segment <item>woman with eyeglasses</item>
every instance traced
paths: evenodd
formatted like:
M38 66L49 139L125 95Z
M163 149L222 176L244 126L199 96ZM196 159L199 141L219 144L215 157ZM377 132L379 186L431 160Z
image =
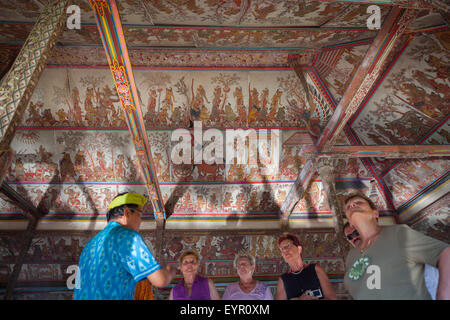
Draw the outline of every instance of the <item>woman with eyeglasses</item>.
M199 275L198 272L200 261L198 253L193 250L186 250L181 255L179 259L179 267L183 275L183 279L170 291L169 300L220 300L220 297L212 280Z
M337 299L336 295L325 271L319 264L307 264L303 261L302 254L302 247L298 238L292 234L286 233L278 239L278 246L285 261L289 265L290 271L282 275L278 280L276 298L278 300L307 300L328 299L333 300Z
M273 300L272 294L269 288L260 281L253 279L253 274L255 270L255 259L252 255L245 253L241 253L236 255L233 263L240 278L238 282L228 285L223 296L223 300Z

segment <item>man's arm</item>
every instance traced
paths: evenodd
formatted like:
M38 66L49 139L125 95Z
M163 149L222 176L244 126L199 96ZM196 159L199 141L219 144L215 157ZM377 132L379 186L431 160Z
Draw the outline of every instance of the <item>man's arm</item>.
M170 265L166 265L163 269L159 269L146 277L151 283L153 286L158 287L165 287L172 281L175 276L176 272L176 269Z
M442 251L439 257L438 263L439 275L439 280L436 297L437 300L450 300L450 247L448 247Z

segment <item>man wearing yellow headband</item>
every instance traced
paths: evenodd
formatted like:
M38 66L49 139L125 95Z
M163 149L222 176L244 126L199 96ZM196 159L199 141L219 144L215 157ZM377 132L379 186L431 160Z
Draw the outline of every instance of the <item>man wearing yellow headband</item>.
M136 193L124 193L116 196L108 207L107 217L108 225L92 239L87 243L82 252L80 258L74 297L75 300L129 300L133 299L137 282L147 278L154 287L165 287L171 282L175 275L176 269L169 265L163 268L154 258L138 231L141 223L141 216L143 208L147 201L145 197Z

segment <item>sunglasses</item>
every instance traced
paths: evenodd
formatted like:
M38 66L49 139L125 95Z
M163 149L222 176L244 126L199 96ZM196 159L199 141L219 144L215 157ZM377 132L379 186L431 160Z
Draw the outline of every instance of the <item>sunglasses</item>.
M359 235L358 231L356 230L354 230L354 231L346 236L349 241L350 241L356 237L360 236Z

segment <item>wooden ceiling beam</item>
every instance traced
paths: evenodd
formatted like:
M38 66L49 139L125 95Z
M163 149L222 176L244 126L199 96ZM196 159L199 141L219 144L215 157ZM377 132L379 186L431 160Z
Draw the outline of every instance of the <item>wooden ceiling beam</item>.
M4 78L0 86L0 153L9 152L9 148L15 134L17 128L20 124L35 88L49 58L59 36L64 28L66 20L66 8L69 2L68 0L63 0L55 4L48 4L42 11L14 62L10 70ZM8 157L0 157L0 171L2 174L0 181L2 181L6 171L4 167L8 165Z
M150 145L148 139L142 112L140 105L140 100L134 78L117 6L116 1L89 0L90 4L93 10L98 28L106 54L115 85L118 94L139 162L140 172L146 184L149 199L152 204L156 220L164 220L166 216L157 176L153 168L154 168Z

